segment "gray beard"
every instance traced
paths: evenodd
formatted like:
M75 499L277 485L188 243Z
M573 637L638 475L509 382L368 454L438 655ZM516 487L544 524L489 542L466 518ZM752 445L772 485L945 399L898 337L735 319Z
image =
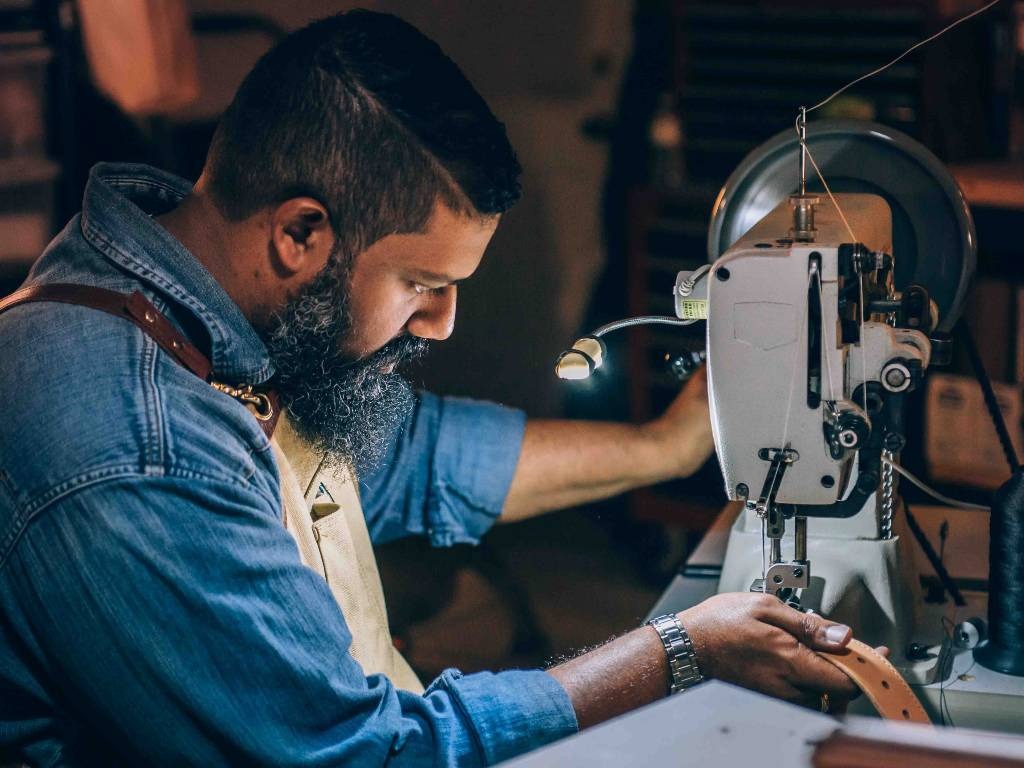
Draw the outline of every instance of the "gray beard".
M272 382L296 432L333 466L348 465L365 472L378 465L413 407L415 397L409 383L396 371L426 353L428 342L404 333L364 359L352 359L339 350L352 331L349 294L349 270L335 251L324 268L283 311L273 316L267 329L262 335L276 373Z

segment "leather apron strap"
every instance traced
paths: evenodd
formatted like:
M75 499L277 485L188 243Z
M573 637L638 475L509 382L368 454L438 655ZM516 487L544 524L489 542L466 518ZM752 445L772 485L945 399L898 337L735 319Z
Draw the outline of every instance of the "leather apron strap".
M23 288L0 300L0 313L20 305L41 302L54 302L83 306L102 311L132 322L183 367L215 388L253 408L253 412L268 439L272 436L279 414L279 406L275 392L257 392L249 385L233 386L210 381L212 365L209 359L194 345L139 291L126 294L94 286L60 283L54 283Z
M932 724L930 719L910 687L891 663L867 644L852 638L847 647L838 653L818 652L821 657L848 675L861 690L883 718L923 724Z

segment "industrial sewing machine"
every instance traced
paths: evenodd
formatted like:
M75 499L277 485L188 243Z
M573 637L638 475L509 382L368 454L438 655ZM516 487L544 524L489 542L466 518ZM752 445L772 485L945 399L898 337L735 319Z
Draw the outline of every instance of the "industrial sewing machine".
M781 134L751 154L729 179L716 202L709 238L710 265L678 276L674 291L677 318L634 318L602 327L561 355L556 372L563 378L584 378L602 365L604 332L645 322L681 325L706 320L706 359L715 444L728 496L743 506L729 530L723 561L699 564L705 570L687 585L685 571L653 611L681 610L716 591L765 591L803 610L813 610L851 626L859 640L890 647L892 661L920 698L934 721L1024 734L1024 650L985 636L986 593L974 593L958 611L922 600L919 568L898 488L900 453L907 441L904 413L907 396L921 387L929 367L949 356L949 334L960 313L974 269L976 244L970 214L959 188L938 160L910 138L878 124L824 120ZM807 159L818 174L807 182Z

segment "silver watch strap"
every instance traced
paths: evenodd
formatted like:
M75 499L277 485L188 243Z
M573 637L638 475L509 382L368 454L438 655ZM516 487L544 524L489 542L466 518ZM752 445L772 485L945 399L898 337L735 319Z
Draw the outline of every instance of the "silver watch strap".
M670 694L678 693L701 682L703 678L698 665L694 648L688 634L675 614L666 614L652 619L648 622L658 633L666 652L671 677Z

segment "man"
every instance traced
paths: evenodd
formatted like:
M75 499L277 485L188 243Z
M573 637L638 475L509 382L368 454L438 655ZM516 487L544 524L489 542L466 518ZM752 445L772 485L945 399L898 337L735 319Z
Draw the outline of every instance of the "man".
M382 674L366 675L347 650L353 638L324 578L305 566L283 524L281 472L274 448L246 403L266 417L274 404L256 393L268 382L278 390L295 436L328 466L390 457L368 484L367 523L376 539L423 532L439 544L475 539L501 511L513 518L612 492L652 478L636 472L644 460L663 462L663 446L688 433L699 446L703 427L687 426L687 403L650 429L551 422L530 424L518 450L517 414L424 396L418 407L394 369L430 339L445 339L454 323L456 283L474 272L501 215L518 197L518 168L503 129L453 63L418 32L393 17L356 12L323 20L293 35L262 59L241 87L216 136L196 187L142 166L99 166L92 175L82 209L34 266L28 286L86 285L130 295L125 316L53 300L17 305L0 316L2 420L0 431L0 748L34 764L476 765L497 762L666 695L673 680L660 632L647 625L552 669L462 675L450 669L420 695L398 688ZM680 614L700 672L789 698L855 692L849 680L812 652L843 647L850 629L790 609L767 595L722 595ZM707 445L665 467L657 472L685 473ZM496 432L503 418L519 456L509 456Z

